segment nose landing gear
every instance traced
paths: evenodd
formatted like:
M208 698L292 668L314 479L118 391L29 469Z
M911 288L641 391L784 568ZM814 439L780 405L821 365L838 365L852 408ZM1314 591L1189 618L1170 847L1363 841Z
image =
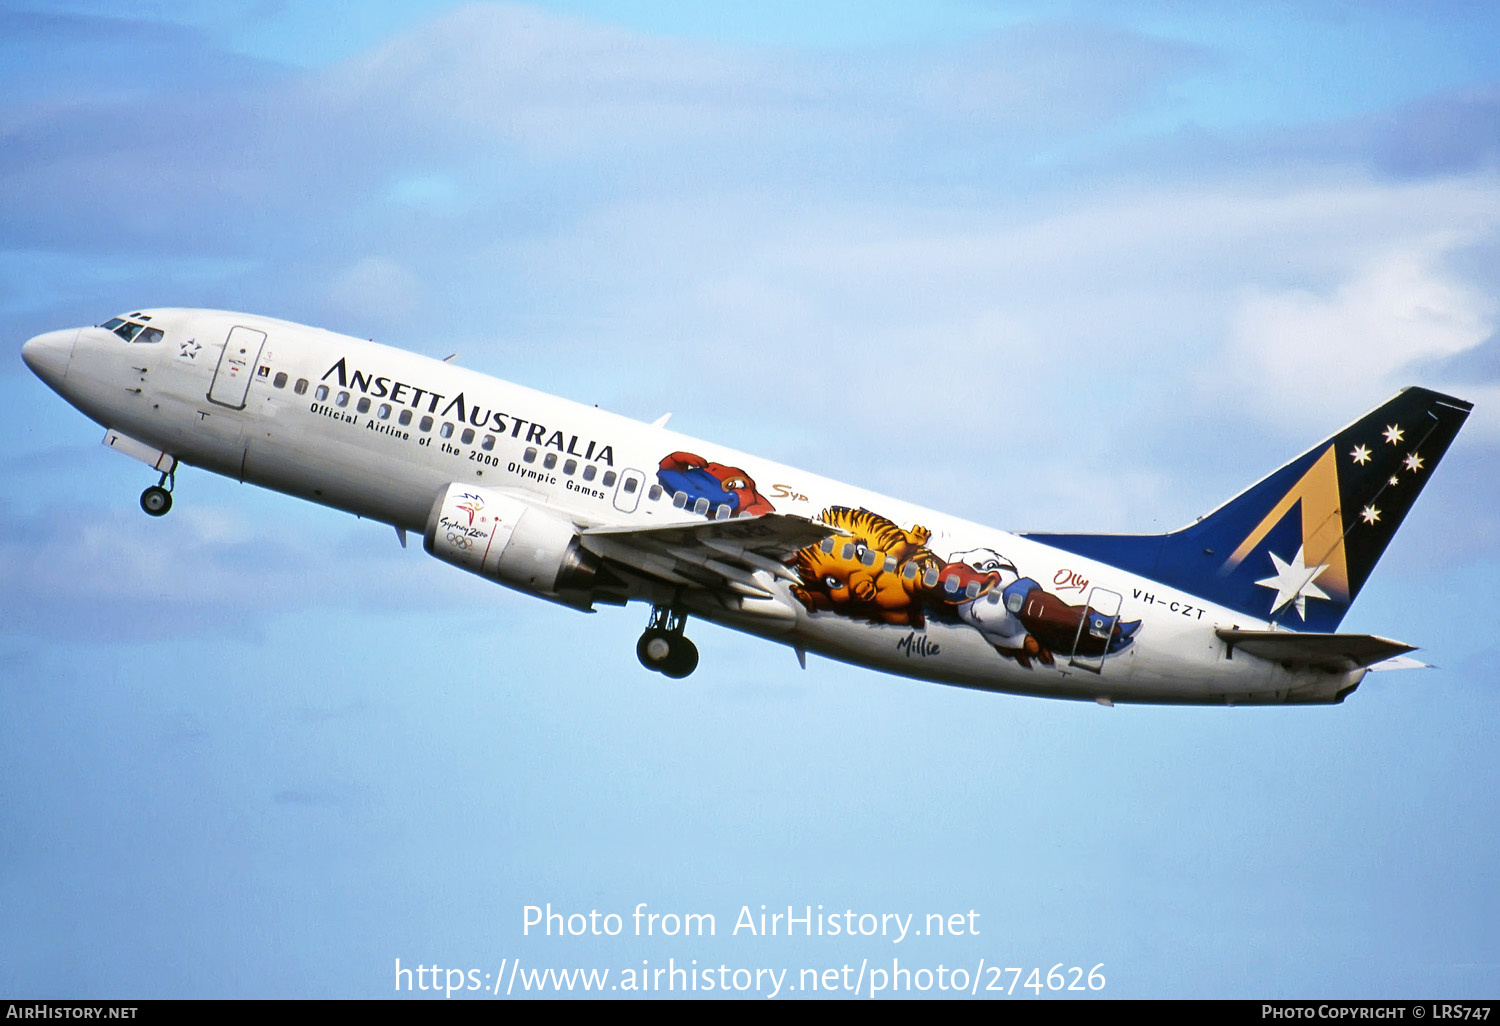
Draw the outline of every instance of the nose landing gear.
M682 634L687 620L686 615L671 607L653 606L651 618L637 645L638 658L643 666L676 680L690 675L698 664L698 652L695 645Z
M158 484L145 488L140 497L140 504L143 511L153 517L163 516L171 509L172 503L171 489L175 487L175 469L163 473Z

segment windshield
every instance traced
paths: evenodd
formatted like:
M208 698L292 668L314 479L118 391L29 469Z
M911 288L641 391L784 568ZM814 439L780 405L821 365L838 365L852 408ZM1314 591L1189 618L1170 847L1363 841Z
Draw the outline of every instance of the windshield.
M147 326L144 322L149 321L151 316L135 312L127 317L114 317L98 326L111 331L125 341L140 343L152 343L160 341L165 335L162 329Z

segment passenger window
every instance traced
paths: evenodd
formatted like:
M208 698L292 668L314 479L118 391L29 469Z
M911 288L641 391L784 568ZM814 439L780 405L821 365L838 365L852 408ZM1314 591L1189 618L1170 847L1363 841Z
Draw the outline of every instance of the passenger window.
M832 537L827 537L821 542L820 547L825 554L832 554L834 549L834 541Z
M672 505L676 508L681 509L686 507L688 497L686 492L679 491L673 494Z
M955 574L951 574L944 580L944 589L950 593L958 592L960 583L959 577Z
M975 581L970 583L965 590L965 596L969 599L974 599L979 595L981 588L979 582Z
M481 449L487 452L493 450L496 441L495 436L487 434L482 440L481 445Z
M577 461L573 459L569 459L564 464L563 469L563 473L568 476L572 476L575 472L577 468Z
M696 501L693 508L694 513L700 515L706 515L710 505L709 500L705 497L699 497Z
M335 400L335 405L342 408L347 406L351 395L346 391L341 391L337 396Z
M732 511L728 503L721 503L716 507L714 517L718 520L728 519Z
M853 559L855 554L856 548L854 542L846 542L842 547L839 555L839 559L845 561Z
M273 379L273 387L280 389L285 388L288 380L288 375L284 372L278 372Z
M884 572L889 573L894 573L897 568L897 561L894 556L887 556L883 569Z
M534 448L527 448L523 455L523 462L530 464L535 462L537 455L537 450Z
M320 402L326 400L329 394L329 388L325 385L320 384L316 389L314 393L316 400Z
M439 431L440 437L447 439L452 437L454 430L454 425L449 422L444 422L441 426Z
M392 408L389 404L381 404L377 411L377 417L381 420L388 420L390 416Z
M936 586L940 575L938 568L934 567L929 567L923 577L923 583L925 587L930 588Z
M908 581L912 581L916 579L919 573L919 568L915 562L908 562L902 568L902 577Z
M362 396L358 401L356 405L356 412L363 414L368 412L371 406L371 402L368 397Z
M307 378L299 378L294 385L294 393L299 396L307 393L310 384Z
M413 418L413 412L409 408L402 410L398 416L398 423L403 426L409 425Z
M640 483L636 477L627 477L623 483L623 490L628 494L634 494Z
M593 464L589 464L585 466L582 477L586 481L592 481L595 477L597 473L597 466Z
M608 488L613 486L617 477L613 471L605 471L601 480L603 487Z
M419 429L423 432L430 432L432 428L434 421L431 416L423 416L419 424Z
M659 501L663 493L661 486L654 483L650 488L648 494L648 498L652 501Z
M551 470L556 467L558 458L555 453L549 453L544 456L543 463L544 469Z
M865 567L874 567L879 561L879 553L875 550L867 548L860 560Z
M467 445L472 443L475 436L475 431L471 428L465 428L460 437L461 443Z

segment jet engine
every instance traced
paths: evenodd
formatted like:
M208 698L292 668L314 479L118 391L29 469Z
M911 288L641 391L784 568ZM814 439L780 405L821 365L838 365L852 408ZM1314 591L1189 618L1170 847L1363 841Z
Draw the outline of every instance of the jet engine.
M489 489L454 483L439 494L428 517L423 546L433 556L500 583L588 610L593 600L624 604L626 584L602 566L600 558L582 547L574 524L523 500Z

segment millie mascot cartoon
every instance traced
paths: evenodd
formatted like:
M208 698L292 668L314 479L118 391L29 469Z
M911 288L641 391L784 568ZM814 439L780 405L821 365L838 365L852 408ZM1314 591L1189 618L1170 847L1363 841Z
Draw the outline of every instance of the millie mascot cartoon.
M878 623L922 628L925 624L923 609L931 590L923 583L929 569L936 571L942 561L925 546L931 533L919 525L907 532L886 518L864 509L833 507L823 511L819 520L848 533L798 551L793 566L803 583L791 590L809 611L825 610Z
M728 504L732 515L748 514L759 515L774 512L774 506L757 491L754 481L741 469L707 461L699 455L678 451L661 459L658 472L659 483L670 494L686 493L686 506L691 507L701 498L708 500L710 513L722 504Z

